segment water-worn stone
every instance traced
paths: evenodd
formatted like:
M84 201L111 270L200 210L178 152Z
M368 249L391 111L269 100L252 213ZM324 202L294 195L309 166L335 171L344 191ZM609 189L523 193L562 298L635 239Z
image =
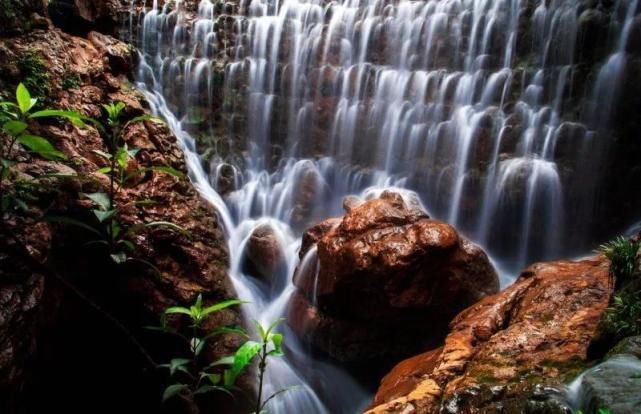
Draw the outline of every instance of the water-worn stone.
M453 227L432 219L414 206L407 206L400 194L387 192L379 197L350 208L343 218L327 220L308 230L303 237L301 259L316 242L319 267L309 266L299 269L294 278L298 293L289 305L290 324L301 337L340 360L358 360L397 354L403 354L416 347L441 339L445 325L459 310L498 290L497 276L485 253L479 248L460 236Z
M516 283L498 294L487 297L459 314L452 322L444 346L402 362L393 369L383 380L368 414L391 413L494 413L501 407L520 412L537 400L537 384L553 387L561 385L583 370L589 363L587 355L589 344L597 334L599 321L608 304L610 295L608 262L600 257L575 262L563 261L534 264L523 271Z
M273 227L267 224L263 224L254 229L248 241L246 250L247 266L251 268L251 274L258 276L269 282L275 273L285 265L285 260L282 249L282 243Z

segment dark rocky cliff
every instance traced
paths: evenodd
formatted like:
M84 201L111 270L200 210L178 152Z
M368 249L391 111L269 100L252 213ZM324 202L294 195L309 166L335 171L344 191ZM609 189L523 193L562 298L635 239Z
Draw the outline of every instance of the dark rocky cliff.
M15 167L23 180L38 184L37 198L26 211L12 211L4 217L0 235L0 412L38 412L44 408L64 408L69 412L111 412L124 406L149 412L160 410L158 376L147 357L166 359L163 339L143 331L141 326L157 324L159 315L167 305L190 303L201 292L207 301L218 301L236 296L227 274L228 256L224 235L213 210L201 200L188 180L156 172L147 173L135 185L123 188L118 195L122 222L129 226L161 220L176 223L188 231L187 235L161 228L146 230L135 237L132 257L152 263L156 269L135 262L118 266L85 244L91 240L84 232L45 220L55 215L82 220L91 215L91 205L78 194L104 190L108 183L94 171L104 166L93 151L106 149L98 132L94 127L80 128L56 120L29 124L30 130L44 137L67 156L67 161L47 161L20 150ZM133 88L132 79L135 55L131 47L93 29L115 33L113 2L99 8L94 1L89 9L76 9L63 24L83 18L84 26L75 25L77 37L54 27L41 1L4 2L0 2L0 100L12 99L17 83L23 82L43 107L78 110L85 116L102 118L102 104L125 102L127 119L149 112L144 97ZM130 147L140 148L135 160L140 168L163 164L185 172L183 155L168 127L147 121L130 127L124 138ZM211 357L230 353L235 341L227 337L211 347ZM228 309L209 323L240 324L239 312ZM42 179L45 174L75 175L72 179ZM54 13L60 10L53 1ZM154 203L137 203L151 199Z

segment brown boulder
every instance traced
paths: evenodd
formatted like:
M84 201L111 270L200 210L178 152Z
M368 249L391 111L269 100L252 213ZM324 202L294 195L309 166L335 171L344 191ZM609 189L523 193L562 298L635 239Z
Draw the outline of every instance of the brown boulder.
M397 365L383 380L368 414L391 413L481 413L498 412L499 406L510 407L516 412L526 412L538 385L551 387L564 383L588 365L587 352L591 341L597 333L597 326L609 300L608 265L601 257L577 262L565 261L534 264L525 270L514 285L495 295L487 297L458 315L451 324L444 346L404 361Z
M265 280L269 281L275 273L285 265L285 259L283 254L281 241L274 228L268 224L262 224L255 228L250 237L245 251L246 255L246 267L249 267L252 275L259 276Z
M483 297L498 291L498 278L486 255L476 246L459 236L453 227L429 218L424 212L414 207L408 207L399 194L387 192L378 197L351 208L342 219L329 219L309 229L303 237L301 259L316 243L319 266L301 266L293 279L298 291L289 306L290 324L299 335L322 350L341 360L359 360L385 356L406 354L412 350L442 339L448 322L459 311ZM365 296L368 300L354 300Z

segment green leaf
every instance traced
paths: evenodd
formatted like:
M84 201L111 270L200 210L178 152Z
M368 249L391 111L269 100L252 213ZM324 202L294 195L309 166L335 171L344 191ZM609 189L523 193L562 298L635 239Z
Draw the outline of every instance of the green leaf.
M20 110L22 114L28 114L29 110L33 108L37 101L36 99L32 99L30 94L28 90L23 83L20 83L17 88L16 93L16 99Z
M204 339L195 337L191 339L190 344L190 348L192 352L196 355L200 355L200 354L204 348L206 342Z
M83 117L78 111L56 110L48 109L35 112L29 115L30 119L42 118L55 117L64 118L70 121L74 125L83 129L86 125L85 121L87 118Z
M149 205L153 205L158 204L158 201L150 199L142 199L144 200L137 201L133 204L140 206Z
M145 227L165 227L176 231L181 233L186 236L186 237L191 238L191 234L185 229L177 224L165 221L157 221L155 222L147 223L146 222Z
M165 367L169 369L170 375L174 376L177 371L180 371L188 373L188 371L186 367L186 365L190 363L190 359L180 358L175 358L171 360L169 364L164 364L159 366L164 367Z
M265 341L267 337L266 333L263 327L257 320L253 320L254 324L259 335L262 340Z
M209 380L212 385L216 385L219 384L222 379L222 375L221 374L217 374L213 373L215 374L206 374L206 378Z
M111 172L112 171L111 167L103 167L105 168L101 168L96 171L98 173L105 174L105 175Z
M110 254L111 259L117 264L122 264L126 262L127 261L127 257L126 253L122 252L117 252L119 253Z
M111 160L112 156L112 155L106 152L99 150L92 150L92 152L107 160Z
M176 306L174 307L170 307L166 309L164 313L167 314L183 314L191 316L191 311L190 313L189 309L182 307Z
M17 138L18 142L33 152L34 152L46 159L52 160L59 159L66 159L65 154L57 150L45 139L41 137L30 135L22 135Z
M203 294L199 293L194 304L194 307L198 310L200 311L202 308L203 298L202 300L202 295Z
M93 201L97 205L104 211L108 211L111 206L110 197L105 193L98 192L94 193L81 193L81 195Z
M206 368L211 368L216 366L227 365L233 365L235 358L234 356L228 356L219 359L209 364Z
M102 235L99 230L82 222L68 217L60 216L45 216L44 221L55 223L65 224L74 226L78 227L102 237Z
M16 206L17 207L24 212L29 212L29 207L21 198L17 197L13 197L13 200Z
M223 392L233 397L233 395L230 391L223 387L212 385L204 385L199 387L195 392L194 390L194 394L203 394L215 391Z
M118 164L122 170L126 169L129 162L130 156L126 144L124 147L120 147L117 151L115 156Z
M234 356L234 362L232 368L225 371L225 376L224 380L226 388L233 386L238 376L251 362L256 355L260 352L262 345L254 341L247 341L237 350Z
M271 324L268 328L265 333L265 338L268 338L273 329L279 324L286 319L282 318L279 318Z
M276 350L280 350L282 345L283 339L283 335L279 333L277 333L271 335L271 342L273 343Z
M187 385L183 384L175 384L168 386L165 390L162 398L163 402L177 395L182 391L188 388Z
M8 134L12 136L18 136L28 128L27 124L21 121L11 120L4 123L2 129Z
M243 304L248 303L247 301L233 300L230 300L222 302L207 307L202 311L202 315L203 317L208 315L214 312L217 312L228 307Z
M127 125L139 122L150 121L158 123L164 123L164 121L160 118L156 116L148 114L140 116L134 118L129 121L128 121Z
M135 249L135 244L132 242L128 240L119 240L118 242L119 246L120 244L124 246L125 248L131 252L133 252Z
M100 223L101 223L113 217L116 212L116 210L110 210L106 211L98 210L92 210L92 211L97 218Z

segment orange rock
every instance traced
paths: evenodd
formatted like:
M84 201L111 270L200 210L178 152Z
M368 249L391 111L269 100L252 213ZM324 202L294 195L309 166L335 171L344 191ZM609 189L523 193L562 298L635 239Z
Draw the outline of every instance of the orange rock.
M592 339L596 336L599 320L608 303L610 295L608 263L601 257L578 261L561 261L535 264L523 271L516 283L498 294L487 297L459 314L450 325L450 332L443 347L401 362L383 379L369 413L437 413L444 406L447 412L465 413L490 412L501 404L523 409L536 383L559 384L566 381L588 363L587 351ZM424 395L417 392L429 386L432 391L436 383L439 391ZM492 393L484 393L489 387L493 387Z

